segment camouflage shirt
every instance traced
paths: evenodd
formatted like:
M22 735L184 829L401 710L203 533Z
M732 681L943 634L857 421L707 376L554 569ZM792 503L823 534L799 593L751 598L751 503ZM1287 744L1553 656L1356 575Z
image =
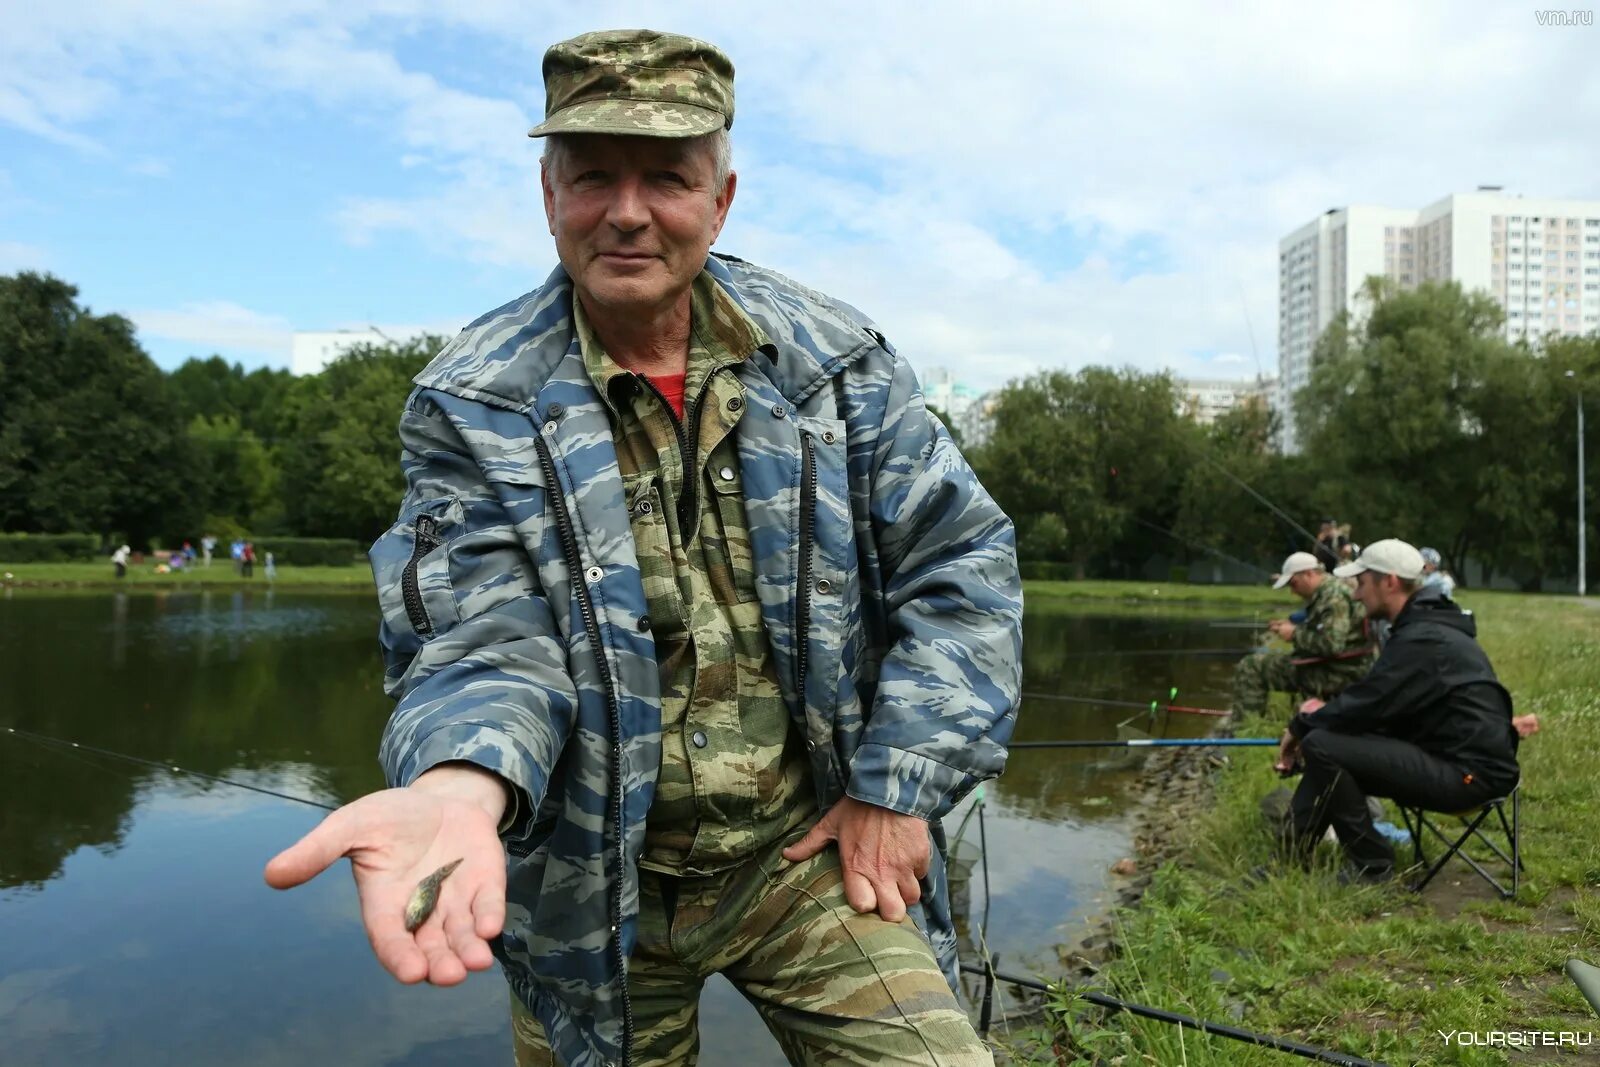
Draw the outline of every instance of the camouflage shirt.
M661 678L661 762L646 828L641 866L680 875L704 875L733 865L804 821L817 808L802 740L790 724L757 599L734 432L744 412L744 389L732 370L768 340L760 329L704 274L694 286L682 421L647 380L621 367L607 353L575 300L574 319L588 373L607 403Z
M1292 640L1293 654L1296 660L1343 661L1347 659L1359 662L1363 671L1372 657L1354 655L1364 649L1369 651L1373 643L1366 631L1364 608L1344 582L1330 575L1324 579L1307 603L1305 621L1295 628Z

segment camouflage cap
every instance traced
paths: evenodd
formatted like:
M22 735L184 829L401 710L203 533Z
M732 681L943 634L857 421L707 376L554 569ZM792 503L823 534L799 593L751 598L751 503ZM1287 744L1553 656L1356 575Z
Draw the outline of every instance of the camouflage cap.
M550 46L543 59L543 74L547 95L545 120L529 132L530 138L559 133L583 133L683 137L699 136L732 126L734 111L733 64L727 55L711 44L690 37L648 30L614 30L588 33Z

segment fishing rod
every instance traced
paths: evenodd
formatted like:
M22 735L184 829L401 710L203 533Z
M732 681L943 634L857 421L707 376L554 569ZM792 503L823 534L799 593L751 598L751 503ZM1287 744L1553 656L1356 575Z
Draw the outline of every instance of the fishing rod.
M312 799L165 763L12 727L4 727L7 734L48 746L52 745L62 749L85 752L163 771L184 775L238 788L330 811L337 810L335 806Z
M1311 1045L1131 1002L1093 991L1073 990L1071 995L1097 1006L1163 1022L1321 1062L1341 1065L1345 1067L1385 1067L1383 1063ZM1058 988L1038 980L1005 973L972 964L963 963L959 966L962 972L983 977L988 990L997 981L1046 994L1060 992Z
M1064 659L1099 659L1119 657L1164 657L1175 658L1191 656L1196 657L1241 657L1256 652L1257 648L1214 648L1140 649L1112 650L1103 652L1067 653L1057 658Z
M1209 464L1252 496L1315 545L1319 539L1312 534L1252 487L1198 448L1194 450L1204 462Z
M1174 703L1161 703L1157 701L1141 702L1058 694L1050 694L1034 692L1021 692L1020 697L1027 699L1046 700L1143 710L1147 709L1216 717L1227 717L1232 713L1226 710L1188 706Z
M1011 750L1026 749L1091 748L1206 747L1252 747L1279 746L1280 740L1265 738L1137 738L1114 740L1067 740L1010 742L1007 747Z

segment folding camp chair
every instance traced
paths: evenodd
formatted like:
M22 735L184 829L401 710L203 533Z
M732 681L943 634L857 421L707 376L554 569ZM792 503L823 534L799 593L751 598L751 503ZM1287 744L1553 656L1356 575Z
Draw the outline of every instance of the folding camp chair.
M1520 786L1513 788L1507 795L1489 800L1481 806L1455 813L1433 813L1418 807L1398 806L1412 840L1414 864L1421 866L1428 863L1423 846L1424 831L1430 832L1447 846L1446 851L1428 867L1425 874L1410 888L1420 893L1452 856L1458 855L1505 899L1514 898L1519 887L1520 873L1526 869L1520 857ZM1510 867L1510 885L1509 889L1463 848L1472 837L1487 846L1498 860ZM1459 820L1462 830L1453 840L1428 819L1429 814L1448 814ZM1495 816L1504 835L1505 848L1485 834L1485 824L1491 815ZM1506 811L1508 805L1511 812L1508 820Z

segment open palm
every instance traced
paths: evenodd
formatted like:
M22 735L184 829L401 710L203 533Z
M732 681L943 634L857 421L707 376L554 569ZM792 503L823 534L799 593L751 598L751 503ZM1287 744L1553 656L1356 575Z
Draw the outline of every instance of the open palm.
M495 818L472 801L411 789L390 789L367 795L340 808L295 844L271 859L265 870L266 882L278 890L302 885L345 856L350 859L366 931L379 962L401 982L409 984L425 980L440 986L461 983L470 971L485 970L494 963L487 940L499 936L505 919L505 855L497 835ZM414 933L406 931L404 908L420 880L458 858L463 862L440 885L436 909Z

